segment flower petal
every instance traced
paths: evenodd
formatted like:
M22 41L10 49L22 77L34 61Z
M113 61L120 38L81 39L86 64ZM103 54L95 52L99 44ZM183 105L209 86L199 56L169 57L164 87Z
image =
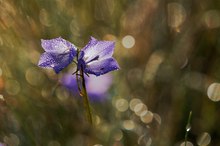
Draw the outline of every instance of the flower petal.
M93 74L97 76L107 73L111 71L119 69L119 66L117 62L114 58L109 58L99 61L94 61L90 63L88 63L84 71L84 72L89 74Z
M89 43L80 51L84 52L84 56L83 57L85 61L85 62L89 62L95 58L98 58L98 60L102 60L108 58L110 58L112 56L114 49L115 43L112 41L99 41L92 37L91 36Z
M39 61L38 66L46 68L52 68L54 69L56 73L58 73L64 68L68 66L72 61L75 56L74 55L74 51L70 51L69 53L58 54L54 53L50 53L46 52L42 54Z
M59 53L64 53L70 49L75 50L75 53L77 49L76 48L73 44L60 37L57 38L48 40L45 40L41 39L41 45L46 52L52 53L56 53L61 54Z

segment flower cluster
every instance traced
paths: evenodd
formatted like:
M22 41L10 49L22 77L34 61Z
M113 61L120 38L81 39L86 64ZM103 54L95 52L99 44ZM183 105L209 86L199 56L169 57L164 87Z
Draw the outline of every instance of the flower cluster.
M86 74L92 74L97 76L102 75L111 71L119 69L119 66L116 60L112 57L114 49L115 43L112 41L99 41L91 36L89 43L83 48L79 51L77 49L75 45L64 39L60 37L58 38L47 40L41 40L41 44L43 48L45 51L41 56L38 64L40 67L47 68L53 68L56 73L58 73L63 69L73 62L76 57L76 61L77 65L77 71L81 70Z

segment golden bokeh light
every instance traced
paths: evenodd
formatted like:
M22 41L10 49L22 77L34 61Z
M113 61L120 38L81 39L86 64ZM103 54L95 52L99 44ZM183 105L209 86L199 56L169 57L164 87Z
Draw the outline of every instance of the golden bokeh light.
M25 77L28 83L34 86L42 85L43 81L44 83L45 78L43 74L42 75L42 71L41 73L38 68L34 67L31 67L27 69L25 75Z
M148 110L147 106L143 103L139 103L135 105L134 110L135 114L138 116L139 116L143 113L142 112L146 111L145 112Z
M205 132L201 134L200 134L198 138L197 139L197 144L200 146L205 146L209 145L209 144L211 141L211 137L209 133Z
M122 99L117 99L115 105L116 109L121 112L125 112L128 108L128 101L126 99L120 98Z
M161 125L162 121L160 115L156 113L153 114L155 120L156 120L159 125Z
M50 17L46 9L41 9L39 14L39 18L42 25L43 23L43 25L48 27L51 26Z
M140 115L141 121L146 124L148 124L152 122L154 115L151 111L148 111L147 110L143 111Z
M127 35L123 37L122 41L122 45L126 48L128 49L134 47L135 43L135 41L134 37L130 35Z
M21 89L20 84L17 80L9 79L11 80L7 80L5 84L5 90L6 90L8 94L13 95L17 95L20 91Z
M116 141L120 141L123 137L123 134L121 130L117 130L114 132L114 136L113 136Z
M145 84L153 80L161 63L163 62L164 58L164 53L160 51L157 51L153 53L150 57L146 65L144 73L144 78L143 80Z
M101 120L99 116L97 115L95 115L94 118L94 122L97 126L98 125L101 123Z
M210 84L207 90L207 94L209 99L213 101L215 101L215 102L220 100L220 84L218 83L213 83L211 84Z
M135 123L131 120L125 120L124 122L123 120L122 126L127 130L133 130L135 127Z
M141 100L137 98L135 98L131 99L131 101L129 102L129 106L130 110L134 111L135 106L140 103L142 103L142 101Z
M183 142L179 145L181 146L195 146L189 141L185 142L187 143Z
M218 10L208 10L210 11L206 11L204 14L204 18L203 16L204 22L207 27L212 29L213 28L218 28L220 25L220 11Z
M3 138L4 142L5 143L9 146L18 146L20 144L20 140L17 135L16 135L12 133L10 134L8 135L10 136L4 136L4 140Z
M4 100L4 97L1 93L0 96L0 100Z
M95 146L104 146L100 144L94 144L96 145L92 145Z
M57 87L55 92L58 99L62 101L63 101L67 100L70 96L70 93L63 87Z
M169 3L167 6L168 16L168 24L170 27L177 28L185 21L186 17L186 13L185 9L181 4L176 2L171 2L173 3Z

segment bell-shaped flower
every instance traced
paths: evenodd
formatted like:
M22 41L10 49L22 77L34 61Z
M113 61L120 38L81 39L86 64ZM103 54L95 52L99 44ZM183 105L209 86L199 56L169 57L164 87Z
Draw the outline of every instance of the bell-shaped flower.
M79 71L80 70L82 69L84 73L89 74L93 74L97 76L107 73L111 71L119 69L119 66L116 60L112 57L115 45L116 44L112 41L99 41L92 37L91 38L88 44L80 51L78 59L78 63L77 67Z
M58 73L72 62L74 58L77 54L77 50L75 46L71 43L60 37L57 38L48 40L41 40L41 45L45 51L41 56L39 61L38 66L45 68L53 68L56 73Z

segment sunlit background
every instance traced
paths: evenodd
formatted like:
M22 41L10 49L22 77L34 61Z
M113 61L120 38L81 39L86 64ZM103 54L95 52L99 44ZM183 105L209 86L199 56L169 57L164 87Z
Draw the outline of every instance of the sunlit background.
M218 0L182 0L174 1L152 0L27 0L0 0L0 146L185 146L185 133L188 129L187 146L220 146L220 141L220 23L220 4ZM80 48L84 47L92 36L100 40L112 40L116 41L114 56L120 65L121 69L99 78L93 77L86 80L90 96L94 125L90 127L85 118L83 103L76 90L70 74L74 72L74 64L70 66L57 75L53 70L40 68L36 65L43 50L40 43L40 39L51 39L60 36L71 42ZM190 111L192 111L191 120L187 123Z

